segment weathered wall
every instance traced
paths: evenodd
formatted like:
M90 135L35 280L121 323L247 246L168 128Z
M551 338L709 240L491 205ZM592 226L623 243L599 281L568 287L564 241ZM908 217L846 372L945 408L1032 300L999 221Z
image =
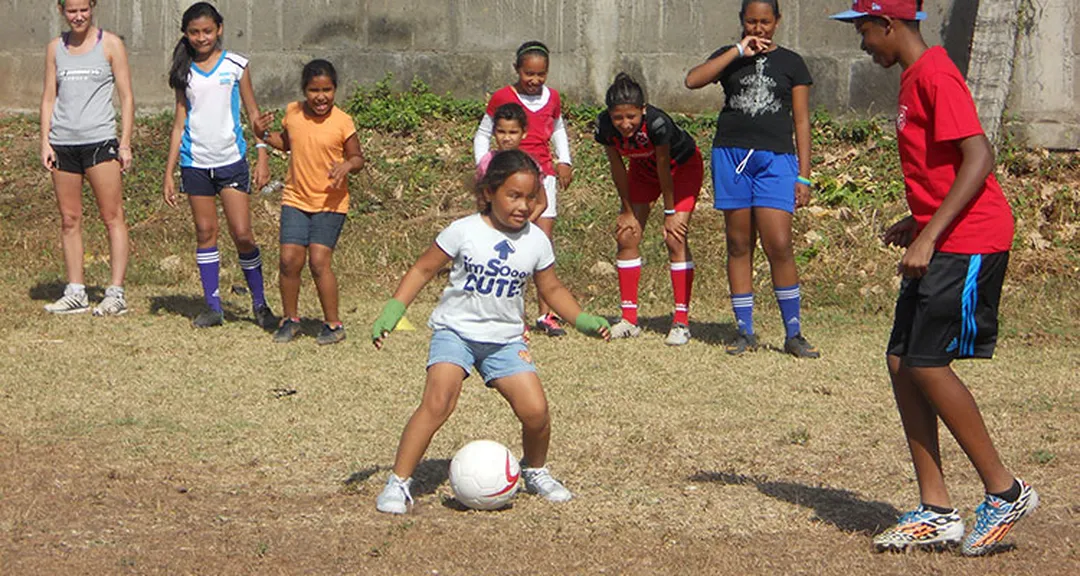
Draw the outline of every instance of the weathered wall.
M514 48L525 39L542 39L554 50L549 82L571 100L598 101L614 73L625 69L643 80L654 103L674 110L701 111L717 109L722 96L718 88L692 92L682 88L684 73L717 47L737 37L739 0L390 0L220 0L217 4L225 16L227 47L251 56L257 93L263 103L278 105L299 95L298 81L301 64L313 57L327 57L337 64L345 84L374 82L391 71L402 84L420 77L437 90L478 98L513 79L511 63ZM825 16L848 7L845 0L790 0L780 3L784 11L778 41L803 54L816 79L812 102L834 111L887 111L894 103L900 71L879 69L858 48L858 38L851 26L828 21ZM169 56L179 34L180 16L188 0L101 0L96 12L99 24L124 36L131 54L136 94L140 109L154 109L169 106L172 98L165 82ZM61 20L48 0L0 0L0 107L34 109L40 97L43 45L61 30ZM1018 79L1015 106L1023 119L1048 126L1066 110L1075 118L1078 106L1074 98L1080 78L1071 68L1080 44L1070 37L1066 68L1054 86L1030 94L1029 83ZM923 31L929 43L943 43L964 69L973 21L969 10L978 0L933 2ZM1030 65L1017 71L1041 79L1047 68L1061 67L1062 56L1045 57L1047 40L1035 33L1028 49L1020 52ZM1056 134L1080 147L1076 128L1032 131ZM1076 19L1052 18L1045 26L1065 27L1076 36ZM1038 0L1066 12L1076 11L1074 0Z

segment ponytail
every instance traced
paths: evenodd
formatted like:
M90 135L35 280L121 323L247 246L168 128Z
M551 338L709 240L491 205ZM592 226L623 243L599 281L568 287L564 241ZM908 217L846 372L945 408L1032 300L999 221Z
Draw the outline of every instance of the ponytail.
M605 98L605 103L608 109L610 110L620 105L628 104L637 107L644 107L646 103L646 96L642 87L630 76L624 72L620 72L615 78L612 84L608 89Z
M219 28L223 23L223 18L219 11L211 4L207 2L197 2L183 12L181 30L183 35L174 49L169 76L169 86L175 90L187 90L190 74L190 68L194 59L195 53L186 36L186 31L189 25L193 20L204 17L210 18ZM218 36L218 43L220 48L221 37Z

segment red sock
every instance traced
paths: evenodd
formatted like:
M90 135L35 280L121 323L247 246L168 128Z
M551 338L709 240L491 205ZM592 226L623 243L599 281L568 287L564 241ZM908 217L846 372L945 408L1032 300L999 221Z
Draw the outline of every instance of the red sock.
M618 274L621 302L622 318L632 324L637 325L638 289L641 274L641 258L629 260L616 260Z
M688 325L688 313L694 275L694 264L691 260L686 262L672 262L670 266L675 308L673 323Z

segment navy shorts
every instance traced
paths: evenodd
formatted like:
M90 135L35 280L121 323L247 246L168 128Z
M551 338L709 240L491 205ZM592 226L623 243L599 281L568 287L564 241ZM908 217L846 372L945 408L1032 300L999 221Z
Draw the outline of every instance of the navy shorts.
M501 344L497 343L482 343L464 339L452 330L441 329L434 332L430 344L427 368L439 363L449 363L461 367L467 378L471 368L475 367L487 386L492 387L494 380L525 372L537 372L526 344L521 340Z
M998 309L1009 253L1005 252L982 255L972 255L938 252L932 258L926 274L920 279L904 278L896 305L894 325L886 354L902 357L905 365L916 367L935 367L946 366L957 358L991 358L996 344L998 329Z
M753 208L771 208L793 213L795 208L795 186L799 173L798 160L794 154L779 154L768 151L728 147L712 149L712 171L715 191L714 206L720 210L735 210Z
M79 174L85 174L86 170L99 164L112 160L118 160L119 154L119 145L117 139L111 139L105 141L82 145L51 145L56 157L55 169L63 172Z
M306 246L317 244L331 248L335 248L347 216L343 213L329 212L306 212L291 206L283 205L281 211L279 240L282 245L288 244Z
M216 196L224 189L233 189L246 193L250 193L250 173L248 164L246 160L241 160L233 164L214 168L181 167L181 191L191 196Z

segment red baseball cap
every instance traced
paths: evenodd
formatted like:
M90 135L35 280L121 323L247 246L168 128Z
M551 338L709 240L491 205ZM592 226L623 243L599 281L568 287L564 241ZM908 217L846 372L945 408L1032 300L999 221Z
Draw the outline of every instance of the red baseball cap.
M832 15L830 19L849 21L868 16L886 17L903 20L921 21L926 19L927 13L918 10L918 0L853 0L851 10Z

